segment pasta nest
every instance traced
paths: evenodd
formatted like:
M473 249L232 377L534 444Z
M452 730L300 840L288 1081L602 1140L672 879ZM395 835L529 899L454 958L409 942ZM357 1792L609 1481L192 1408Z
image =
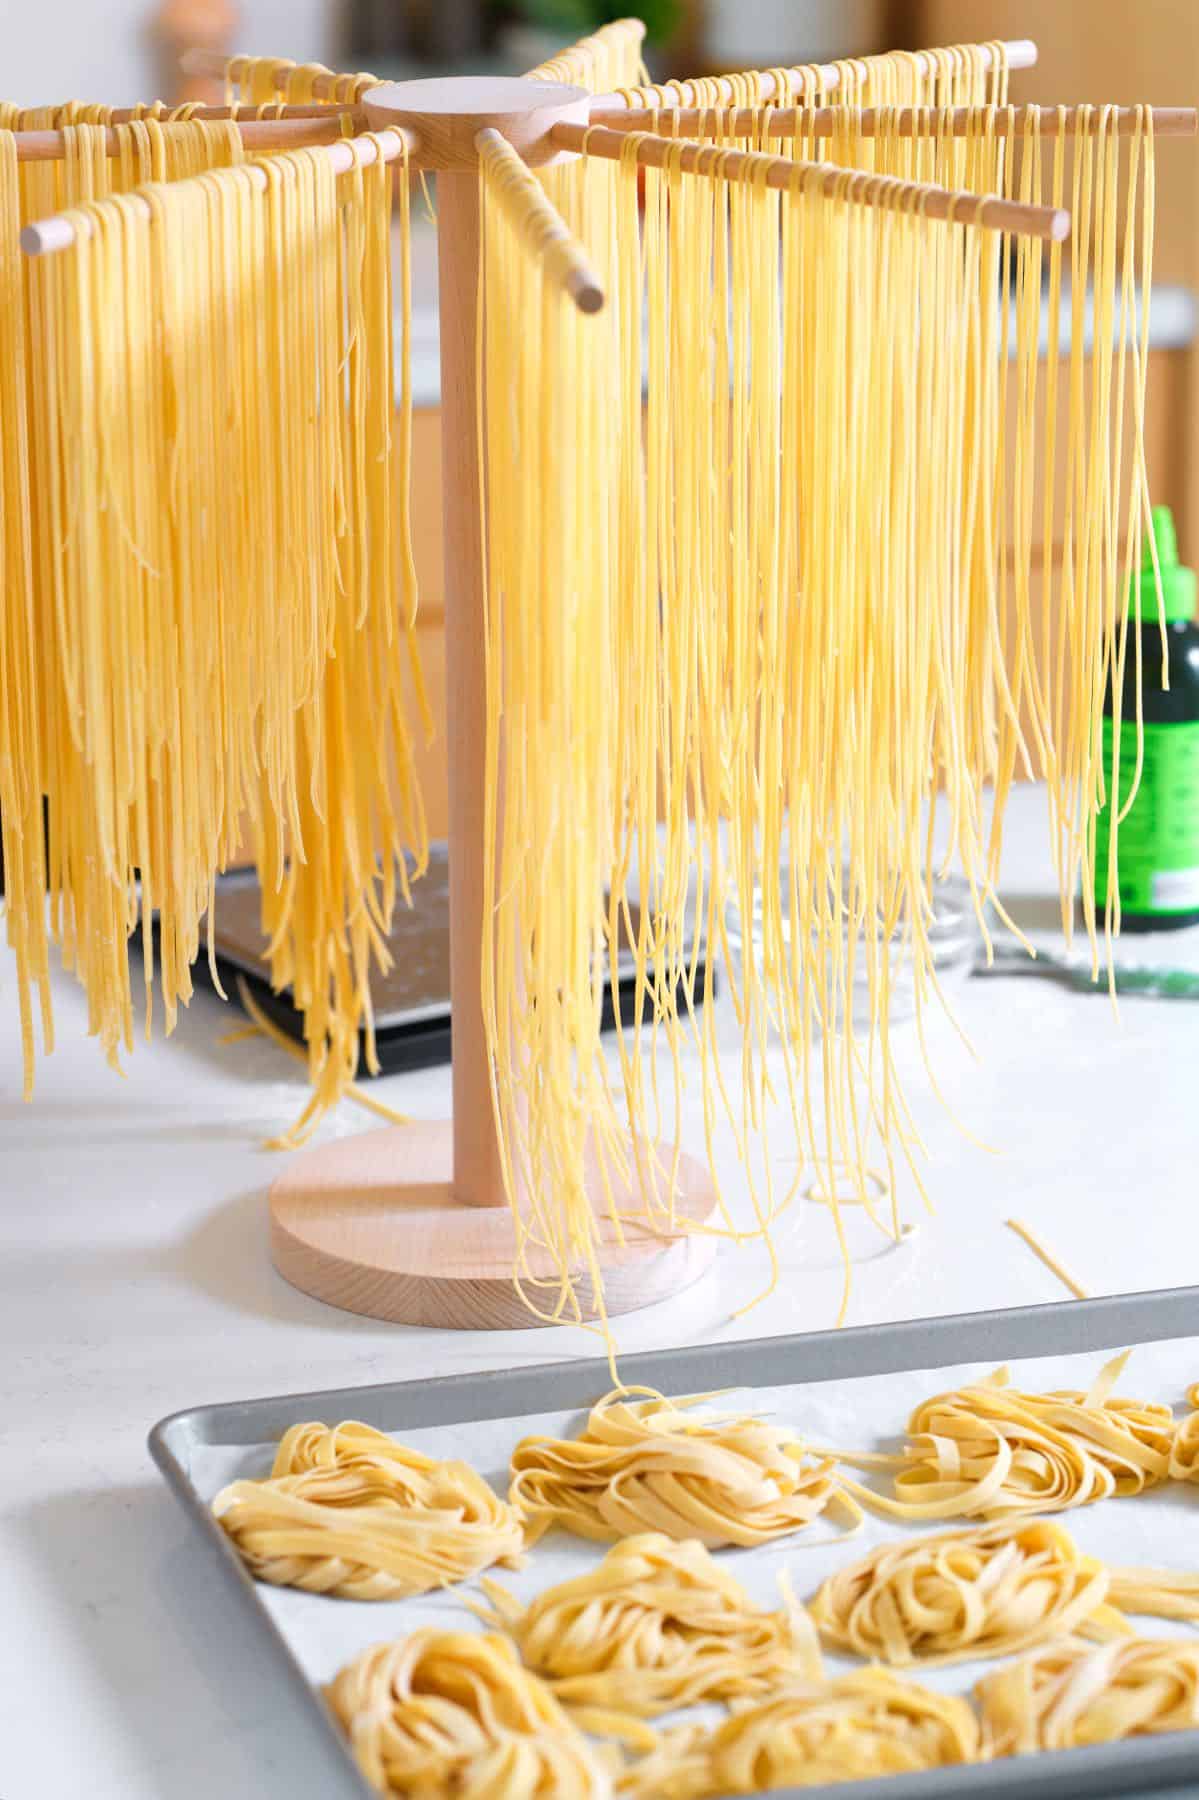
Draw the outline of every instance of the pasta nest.
M523 1529L517 1513L466 1463L436 1461L363 1424L349 1420L332 1428L312 1422L294 1426L280 1442L269 1479L234 1481L214 1498L213 1511L257 1580L360 1600L390 1600L448 1585L496 1563L516 1566L523 1550Z
M1187 1401L1192 1410L1176 1427L1171 1449L1170 1464L1170 1474L1173 1479L1195 1482L1199 1482L1199 1383L1195 1383L1187 1391Z
M1068 1643L1054 1644L982 1678L974 1692L981 1711L983 1742L987 1755L1002 1756L1103 1743L1130 1737L1199 1727L1199 1641L1193 1639L1131 1638L1096 1646Z
M1132 1495L1168 1479L1175 1426L1169 1407L1110 1395L1127 1358L1127 1353L1107 1363L1088 1392L1065 1390L1036 1395L1009 1387L1006 1368L977 1384L935 1396L916 1409L908 1423L909 1442L900 1456L842 1456L854 1466L895 1469L894 1497L883 1496L849 1481L844 1485L876 1509L903 1518L999 1518L1011 1514L1060 1511L1108 1497Z
M575 1439L525 1437L514 1450L509 1500L522 1512L531 1541L556 1525L588 1540L612 1541L650 1531L678 1540L695 1539L708 1548L758 1545L799 1530L832 1505L841 1508L856 1524L862 1514L833 1479L834 1458L809 1459L806 1445L789 1430L752 1416L687 1411L710 1395L672 1401L649 1389L618 1389L592 1407L585 1430ZM631 1401L631 1392L648 1397Z
M811 1617L826 1644L901 1668L916 1663L932 1666L1020 1651L1050 1638L1085 1629L1090 1635L1108 1635L1127 1629L1123 1616L1107 1603L1110 1577L1105 1565L1081 1553L1069 1532L1051 1521L1016 1521L885 1545L826 1579L811 1604Z
M612 1782L597 1755L538 1677L523 1668L510 1642L494 1634L446 1632L426 1627L397 1642L372 1646L339 1672L325 1693L367 1781L380 1793L402 1795L409 1800L583 1800L607 1800Z
M550 1681L558 1698L571 1709L604 1710L644 1717L704 1701L763 1695L795 1679L817 1679L823 1674L816 1635L803 1609L792 1604L772 1613L757 1608L738 1582L695 1540L677 1543L661 1534L644 1534L622 1541L594 1568L541 1594L525 1609L497 1583L484 1581L496 1618L511 1633L526 1665Z
M919 1771L980 1760L979 1726L968 1702L961 1697L941 1694L896 1677L884 1669L874 1668L843 1675L827 1685L800 1684L775 1698L740 1708L711 1733L698 1726L663 1735L659 1747L627 1769L618 1789L631 1800L695 1800Z

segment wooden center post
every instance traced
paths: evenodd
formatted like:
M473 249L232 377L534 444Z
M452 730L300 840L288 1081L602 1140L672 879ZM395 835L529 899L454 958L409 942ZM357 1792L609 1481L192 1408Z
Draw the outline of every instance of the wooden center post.
M298 1154L270 1189L272 1255L277 1270L294 1286L343 1309L401 1323L468 1328L507 1328L538 1323L512 1282L517 1237L501 1174L482 1009L481 958L484 931L492 928L483 916L486 681L483 576L483 473L479 465L476 343L481 269L477 134L486 127L499 131L533 167L564 157L548 136L554 124L586 124L591 97L580 88L529 80L468 77L380 86L363 100L372 129L399 124L417 135L421 168L437 169L448 759L453 1119L364 1132ZM627 1226L622 1233L599 1211L605 1310L616 1315L670 1296L696 1280L713 1261L716 1238L687 1229L710 1221L716 1197L706 1168L683 1157L676 1203L680 1232L674 1238ZM620 1211L639 1212L640 1198L634 1191L613 1196ZM557 1270L532 1258L532 1274L552 1278ZM580 1273L579 1293L589 1311L595 1310Z

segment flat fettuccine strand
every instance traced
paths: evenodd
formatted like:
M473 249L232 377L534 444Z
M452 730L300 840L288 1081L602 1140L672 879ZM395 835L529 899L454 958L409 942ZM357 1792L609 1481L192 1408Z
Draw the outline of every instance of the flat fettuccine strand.
M257 1580L360 1600L389 1600L449 1585L494 1564L517 1565L523 1548L523 1531L518 1517L466 1463L435 1461L364 1425L350 1420L332 1428L311 1422L293 1427L281 1441L269 1479L234 1481L217 1494L212 1509Z
M709 1548L757 1545L801 1529L831 1505L857 1523L862 1515L853 1500L838 1491L830 1459L810 1459L805 1444L788 1429L751 1416L687 1411L709 1395L671 1401L649 1389L620 1389L593 1407L584 1431L574 1439L531 1437L521 1440L513 1454L510 1501L523 1513L531 1540L555 1525L586 1538L609 1541L644 1531L659 1531L674 1539L696 1538Z
M984 1753L991 1758L1049 1749L1065 1749L1199 1726L1199 1639L1125 1639L1091 1648L1075 1642L1053 1645L987 1676L975 1686L975 1695L981 1712Z
M1132 1613L1184 1620L1199 1620L1199 1574L1149 1567L1114 1567L1109 1570L1110 1577L1109 1598L1112 1604Z
M687 1726L664 1736L657 1749L628 1768L617 1790L632 1800L696 1800L912 1772L979 1760L979 1728L967 1701L908 1683L880 1668L843 1675L828 1685L801 1684L779 1698L741 1708L713 1732Z
M1199 1481L1199 1383L1195 1383L1187 1391L1187 1401L1192 1410L1176 1427L1170 1457L1170 1473L1172 1480Z
M675 1542L660 1534L645 1534L623 1540L588 1572L541 1593L526 1609L495 1582L483 1581L496 1618L510 1632L526 1665L549 1681L558 1699L586 1726L602 1711L646 1717L703 1701L762 1696L797 1679L819 1679L823 1671L815 1634L802 1608L791 1603L772 1613L756 1606L738 1582L696 1541Z

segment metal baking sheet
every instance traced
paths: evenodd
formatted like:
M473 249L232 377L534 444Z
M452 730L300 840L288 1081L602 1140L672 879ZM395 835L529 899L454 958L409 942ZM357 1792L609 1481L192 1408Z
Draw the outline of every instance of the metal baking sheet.
M248 1629L284 1670L299 1706L316 1715L321 1729L323 1791L333 1800L362 1800L370 1793L317 1689L266 1602L270 1593L252 1582L211 1513L194 1471L213 1450L271 1443L298 1419L354 1417L395 1434L585 1408L610 1386L607 1363L597 1359L423 1381L321 1391L185 1410L160 1422L149 1435L151 1453L232 1586ZM810 1385L904 1372L1094 1352L1199 1335L1199 1288L1190 1288L705 1347L699 1346L621 1358L621 1379L678 1395L720 1389ZM850 1784L866 1800L951 1800L992 1794L1067 1797L1164 1790L1199 1781L1199 1731ZM377 1629L363 1635L362 1647L386 1634ZM833 1790L791 1789L792 1797Z

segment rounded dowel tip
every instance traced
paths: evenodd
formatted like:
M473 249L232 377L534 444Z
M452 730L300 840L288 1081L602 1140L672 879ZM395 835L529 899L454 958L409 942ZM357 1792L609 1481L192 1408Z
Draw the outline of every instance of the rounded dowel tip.
M597 278L589 271L582 271L567 280L567 287L579 310L585 314L595 314L602 310L605 303L605 293Z
M59 251L68 247L75 241L75 230L68 220L57 217L52 217L42 221L30 223L23 227L20 234L20 247L25 254L32 257Z
M1050 236L1053 241L1062 242L1069 237L1071 229L1071 216L1068 210L1056 209L1053 214L1050 227Z

